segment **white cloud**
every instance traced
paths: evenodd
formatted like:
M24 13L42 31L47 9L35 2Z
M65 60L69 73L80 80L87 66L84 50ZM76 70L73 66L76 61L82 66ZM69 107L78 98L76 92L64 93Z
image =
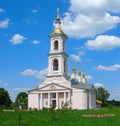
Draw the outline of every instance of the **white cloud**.
M87 37L92 37L96 35L104 32L115 27L119 22L120 24L120 17L112 14L111 16L111 12L120 12L120 0L115 0L117 1L111 0L98 0L100 1L92 0L86 0L88 1L82 0L70 0L70 6L68 12L65 13L65 18L64 16L63 21L62 28L66 34L70 37L76 38Z
M96 36L98 37L94 40L88 40L85 45L86 45L87 48L93 50L102 50L100 49L107 50L113 49L119 47L120 47L120 37L105 35L99 35L101 36Z
M0 28L7 28L9 24L10 19L6 18L8 19L3 20L5 21L0 21Z
M8 84L9 83L4 83L4 87L5 85L7 88Z
M103 87L104 85L101 83L96 83L94 84L95 88Z
M32 12L34 13L38 13L38 10L37 9L33 9Z
M7 87L8 85L9 84L5 82L0 80L0 84L3 86Z
M12 90L19 92L25 92L31 89L29 88L15 88Z
M29 76L35 75L37 72L36 70L27 69L21 73L22 75Z
M92 15L97 14L95 13L99 14L98 17L100 14L101 13L102 13L108 10L111 11L116 12L120 12L120 7L119 9L120 1L120 0L115 0L117 1L112 0L106 1L108 0L98 0L100 1L92 0L85 0L87 1L81 0L70 0L71 6L70 5L70 10L74 12L78 12L82 11L81 12L89 15L89 13Z
M120 64L116 64L114 65L108 66L98 65L96 69L100 71L118 71L116 70L120 69Z
M46 68L42 70L41 71L29 69L24 70L21 74L27 76L32 76L40 79L41 80L45 79L46 76L48 72L48 68Z
M45 68L47 69L42 70L37 73L35 77L40 78L38 79L44 80L48 72L48 68Z
M28 39L26 38L22 35L18 34L15 34L10 41L13 43L11 44L18 44L22 43L25 39Z
M32 43L35 44L39 44L41 42L37 40L33 40Z
M74 54L70 55L70 57L73 61L80 62L81 60L79 55L75 55Z
M82 61L82 56L86 55L85 54L85 52L80 50L82 49L81 48L77 48L75 49L79 52L78 53L77 55L73 54L70 55L70 58L73 60L71 61L80 62Z
M83 51L78 51L78 55L80 56L84 56L85 54L85 52Z
M89 75L86 76L87 80L89 80L93 78L93 77Z
M3 12L5 12L5 10L1 8L0 9L0 13Z

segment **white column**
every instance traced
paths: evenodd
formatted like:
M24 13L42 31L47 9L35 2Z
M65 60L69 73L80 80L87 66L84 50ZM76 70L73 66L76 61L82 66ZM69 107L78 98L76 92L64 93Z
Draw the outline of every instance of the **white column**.
M48 108L49 108L51 103L50 102L50 93L48 93Z
M68 93L68 97L69 107L71 107L71 95L69 91Z
M66 92L64 92L64 105L66 102Z
M40 97L40 109L44 108L43 107L43 94L41 92Z
M91 92L89 90L89 108L91 108Z
M38 111L40 108L40 94L38 92Z
M60 108L59 107L59 103L58 92L56 92L56 109Z

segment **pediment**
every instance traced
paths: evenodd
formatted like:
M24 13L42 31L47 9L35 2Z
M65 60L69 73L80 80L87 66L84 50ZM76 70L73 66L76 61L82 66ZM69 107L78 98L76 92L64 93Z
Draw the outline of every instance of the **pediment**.
M70 88L54 83L52 83L47 85L46 85L40 88L39 89L39 90L43 91L46 90L50 90L48 91L52 90L50 91L59 90L70 90Z

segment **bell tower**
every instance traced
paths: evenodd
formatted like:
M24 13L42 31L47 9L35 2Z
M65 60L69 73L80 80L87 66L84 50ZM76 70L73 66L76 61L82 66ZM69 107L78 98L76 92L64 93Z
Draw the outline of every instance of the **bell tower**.
M59 9L57 9L57 14L55 22L55 27L53 32L49 35L50 39L50 51L48 55L48 72L47 76L49 77L52 76L50 77L55 76L53 77L58 76L63 76L67 78L67 60L68 56L66 52L66 40L67 38L66 33L65 35L61 28L61 22L59 14Z

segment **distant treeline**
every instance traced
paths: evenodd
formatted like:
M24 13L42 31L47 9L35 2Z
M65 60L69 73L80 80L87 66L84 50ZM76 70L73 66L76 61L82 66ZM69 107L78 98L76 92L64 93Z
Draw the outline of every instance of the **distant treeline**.
M113 106L120 107L120 101L112 100L111 101L107 101L107 104Z

